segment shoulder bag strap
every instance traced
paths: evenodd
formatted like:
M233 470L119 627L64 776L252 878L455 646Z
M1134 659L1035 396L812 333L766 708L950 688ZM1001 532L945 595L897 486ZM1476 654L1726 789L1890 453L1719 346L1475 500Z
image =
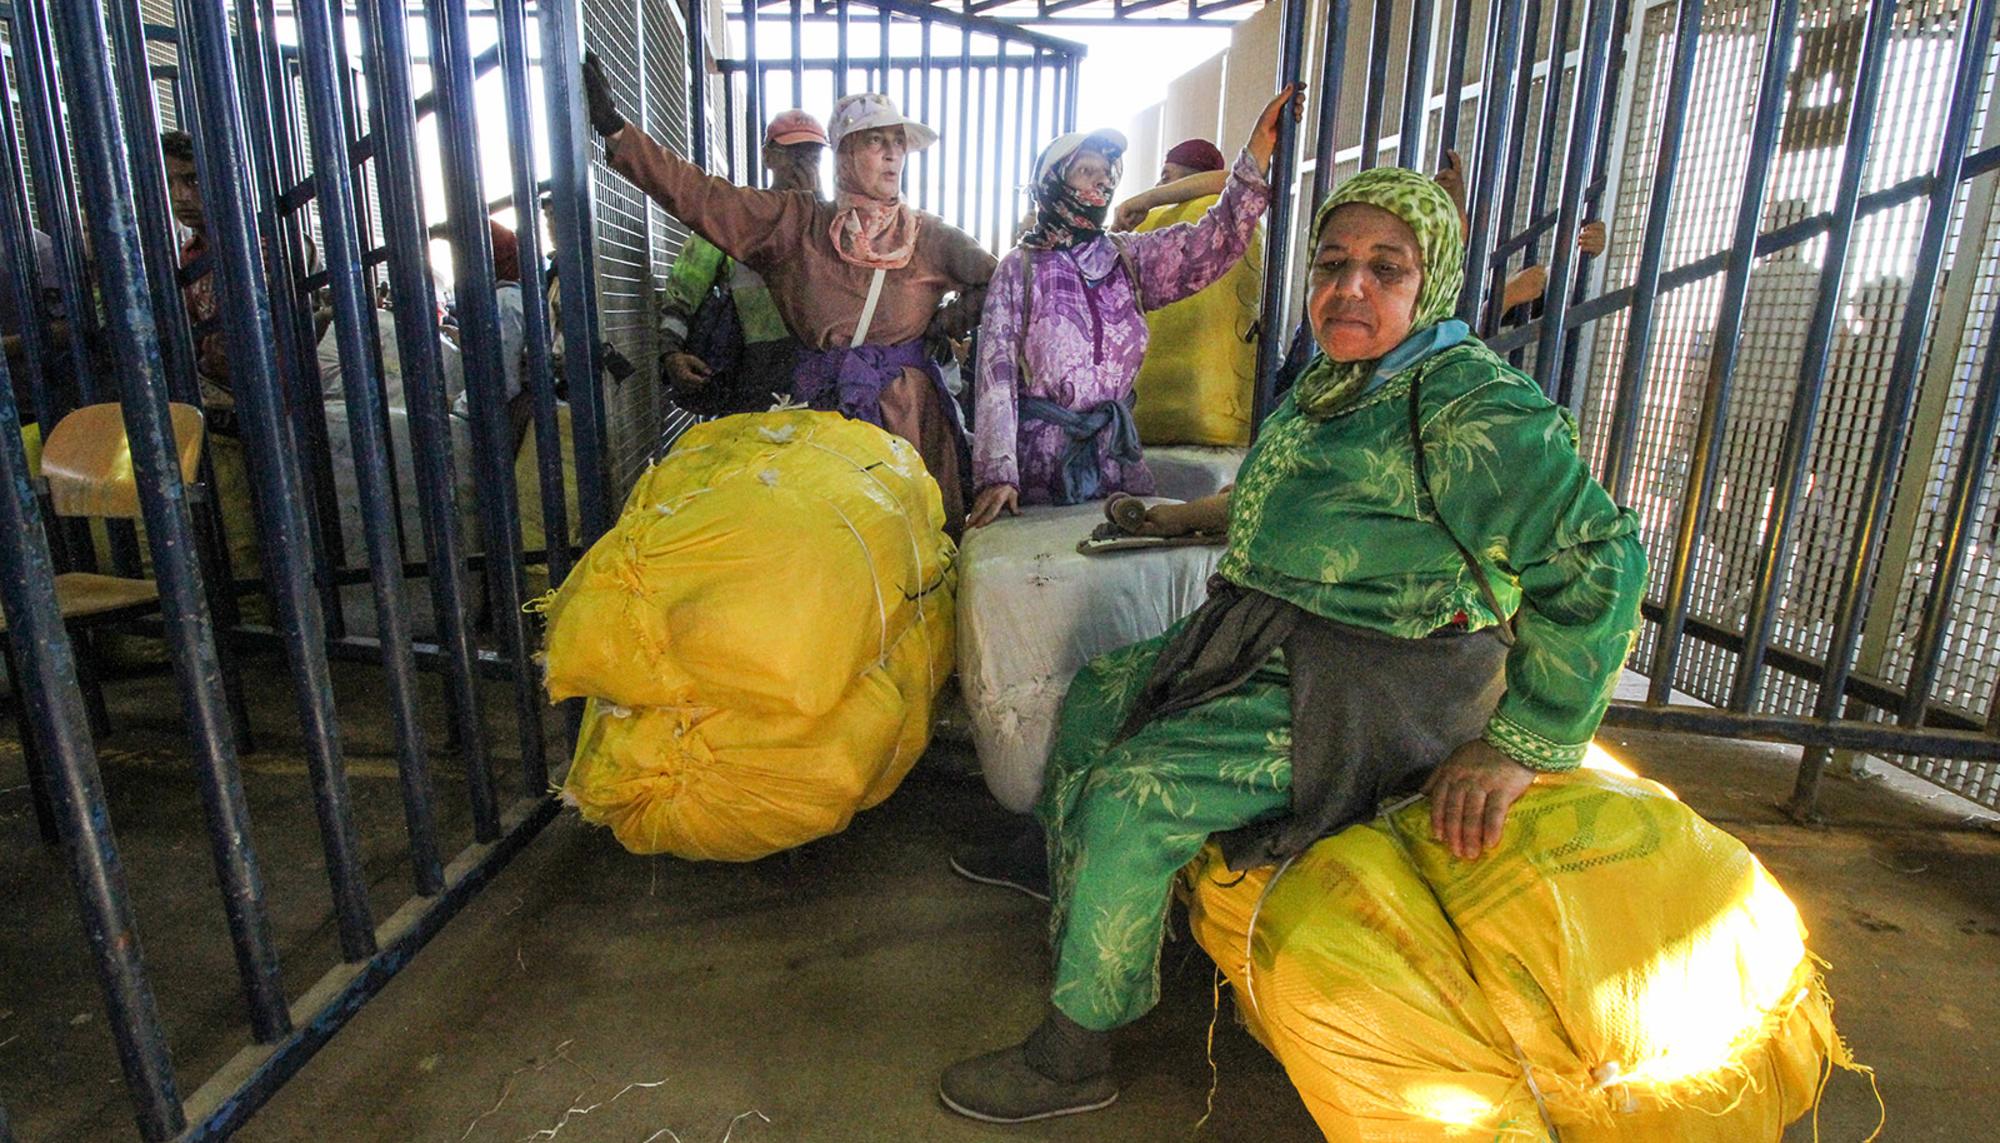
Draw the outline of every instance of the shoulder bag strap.
M1517 639L1512 618L1503 611L1483 566L1452 530L1439 510L1439 525L1456 547L1475 581L1483 601L1498 621L1497 633L1504 644L1512 646ZM1436 497L1431 493L1421 429L1420 408L1420 384L1422 375L1420 368L1412 375L1407 405L1416 483L1423 497L1430 499L1436 511Z

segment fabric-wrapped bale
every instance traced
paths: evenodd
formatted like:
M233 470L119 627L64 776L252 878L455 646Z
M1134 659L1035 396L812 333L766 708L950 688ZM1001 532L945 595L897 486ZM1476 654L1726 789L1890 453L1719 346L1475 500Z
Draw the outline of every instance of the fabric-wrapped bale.
M1219 280L1193 296L1148 314L1149 348L1133 386L1137 397L1135 415L1142 442L1148 446L1174 444L1242 447L1248 444L1257 346L1255 333L1262 293L1262 228L1253 235L1243 258ZM1143 233L1199 220L1219 196L1212 195L1152 211L1137 231Z
M1751 853L1654 783L1597 769L1541 778L1513 808L1499 849L1474 862L1459 861L1429 836L1429 803L1420 800L1317 844L1270 884L1273 869L1257 870L1237 883L1212 845L1188 870L1193 932L1230 980L1252 1032L1279 1057L1327 1138L1337 1140L1547 1140L1551 1124L1565 1143L1774 1140L1813 1103L1825 1061L1854 1066L1833 1028L1830 1005L1794 906ZM1245 954L1253 911L1256 937Z
M641 477L615 526L596 542L547 603L546 680L551 699L592 698L563 795L591 821L609 825L627 849L699 859L750 860L835 832L892 792L928 743L932 700L952 669L955 548L942 531L943 513L935 484L910 445L870 425L825 413L790 410L725 418L691 428L667 457Z

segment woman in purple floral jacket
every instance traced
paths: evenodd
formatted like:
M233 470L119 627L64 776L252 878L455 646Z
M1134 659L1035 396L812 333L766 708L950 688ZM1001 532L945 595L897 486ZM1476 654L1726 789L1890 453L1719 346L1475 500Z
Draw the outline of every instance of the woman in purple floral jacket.
M980 329L973 447L974 503L967 526L982 526L1026 503L1073 504L1122 492L1150 495L1155 486L1142 458L1133 414L1133 384L1148 343L1145 313L1191 296L1220 278L1242 255L1270 198L1265 180L1282 110L1290 103L1295 117L1301 103L1296 86L1280 93L1265 108L1217 203L1196 223L1114 238L1103 231L1111 195L1120 178L1125 139L1114 130L1067 134L1048 145L1035 166L1036 224L1001 262L990 282Z

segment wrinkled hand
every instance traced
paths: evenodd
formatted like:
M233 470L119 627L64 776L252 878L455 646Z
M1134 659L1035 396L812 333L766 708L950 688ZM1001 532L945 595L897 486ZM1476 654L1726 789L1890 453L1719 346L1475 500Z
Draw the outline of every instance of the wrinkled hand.
M1476 739L1459 746L1432 775L1422 790L1432 803L1432 836L1461 859L1470 860L1480 857L1501 841L1505 819L1512 805L1533 783L1536 773L1482 740Z
M660 361L661 372L672 388L678 393L687 393L700 390L712 379L713 373L708 364L694 354L683 352L664 354Z
M1111 229L1122 232L1135 230L1149 215L1151 208L1143 195L1137 195L1124 201L1115 208Z
M592 126L601 136L608 137L615 134L625 126L625 120L618 110L616 101L603 74L600 62L593 52L586 51L582 66L582 76L589 118Z
M1260 114L1247 145L1253 164L1259 171L1268 173L1271 159L1277 144L1281 113L1289 104L1293 122L1300 121L1303 112L1305 84L1293 83L1282 90L1269 102Z
M1017 487L1010 485L993 485L978 493L966 521L967 529L982 527L997 520L1003 511L1008 515L1019 516L1019 495Z
M1587 256L1594 257L1603 253L1607 246L1608 233L1605 222L1598 220L1593 220L1586 223L1579 231L1577 242L1579 251Z

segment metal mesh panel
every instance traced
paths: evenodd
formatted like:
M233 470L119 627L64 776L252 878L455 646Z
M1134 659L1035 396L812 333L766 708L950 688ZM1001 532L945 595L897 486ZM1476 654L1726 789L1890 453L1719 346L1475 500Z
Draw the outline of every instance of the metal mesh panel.
M1827 367L1819 377L1820 417L1791 543L1789 574L1778 598L1775 644L1819 659L1827 652L1880 418L1925 210L1921 199L1856 220ZM1712 515L1694 556L1691 614L1732 629L1744 624L1779 475L1777 471L1827 244L1822 237L1757 260L1753 270ZM1664 265L1671 268L1716 252L1726 244L1743 175L1768 5L1754 0L1706 11ZM1936 448L1911 458L1921 486L1899 490L1897 513L1918 516L1909 552L1890 551L1881 572L1883 591L1857 671L1904 678L1941 532L1941 504L1963 442L1957 439L1994 306L1993 232L1981 244L1958 241L1957 248L1983 251L1971 316L1948 351L1957 361L1948 395L1919 393L1919 442L1935 436ZM1817 0L1801 11L1799 48L1762 226L1767 232L1833 208L1866 8L1852 0ZM1660 298L1630 494L1651 552L1670 552L1714 338L1722 276L1715 275ZM1962 0L1937 0L1900 11L1888 50L1863 192L1879 190L1928 172L1941 134ZM1606 287L1629 284L1636 270L1672 51L1672 7L1649 12L1635 59L1622 191L1613 225ZM2000 575L1983 546L1969 562L1939 688L1941 698L1983 713L2000 671L1994 632L2000 628ZM1627 328L1622 311L1603 320L1588 369L1593 386L1585 423L1588 453L1600 459ZM1727 701L1736 654L1690 640L1673 686L1709 702ZM1769 673L1760 708L1806 714L1817 697L1815 681ZM1905 761L1912 769L1989 800L1996 796L1992 768ZM1646 663L1656 633L1649 624L1634 662ZM1666 560L1654 559L1652 591L1664 589Z

